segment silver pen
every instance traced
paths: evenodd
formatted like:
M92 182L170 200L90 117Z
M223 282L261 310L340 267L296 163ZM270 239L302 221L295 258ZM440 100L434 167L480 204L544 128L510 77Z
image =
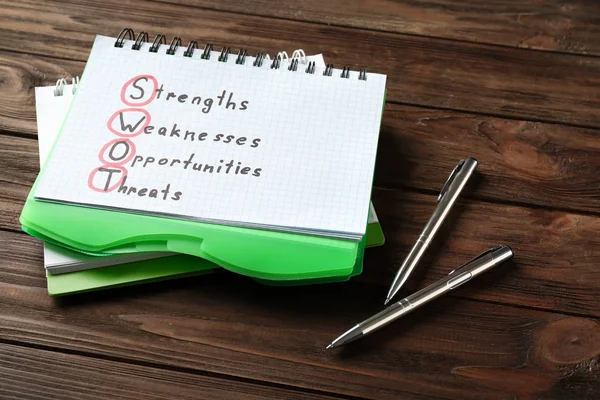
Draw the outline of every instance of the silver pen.
M501 245L488 250L449 274L449 275L421 290L393 304L377 314L356 325L333 341L326 349L337 347L358 339L378 329L383 327L425 304L447 293L472 279L474 277L509 259L513 256L512 250L509 246Z
M420 260L451 209L477 166L478 162L473 157L459 162L452 172L441 190L437 200L438 204L432 215L426 224L421 234L407 256L397 273L387 295L384 305L387 305L404 284Z

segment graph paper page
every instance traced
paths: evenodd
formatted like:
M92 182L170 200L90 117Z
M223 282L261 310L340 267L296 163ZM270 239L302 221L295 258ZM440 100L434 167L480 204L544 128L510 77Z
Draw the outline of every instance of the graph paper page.
M149 52L149 44L144 44L140 50L131 49L132 41L125 41L123 48L114 47L115 39L99 36L96 40L69 116L38 184L35 196L39 199L236 225L311 232L330 232L360 236L365 232L385 86L385 75L368 74L367 81L358 80L358 72L352 71L348 79L340 78L340 70L334 70L331 77L323 76L323 68L316 67L315 75L305 73L303 64L296 72L288 70L289 63L282 63L282 69L271 69L268 61L256 68L248 59L244 65L236 64L236 55L229 55L227 62L220 62L215 52L209 60L201 59L201 51L196 51L192 57L184 57L182 47L173 55L165 55L165 45L156 53Z

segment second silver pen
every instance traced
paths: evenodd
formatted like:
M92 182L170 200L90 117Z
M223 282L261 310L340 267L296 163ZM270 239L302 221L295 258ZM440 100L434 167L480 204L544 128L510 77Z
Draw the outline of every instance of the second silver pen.
M426 224L417 241L412 248L398 271L390 288L385 302L386 306L397 293L404 284L420 260L437 232L476 168L478 163L473 157L459 162L450 175L438 197L438 204L432 215Z
M488 250L473 259L459 268L453 271L447 276L411 295L399 301L350 329L333 341L327 348L337 347L358 339L387 325L397 319L440 297L508 259L512 258L513 252L509 246L501 245Z

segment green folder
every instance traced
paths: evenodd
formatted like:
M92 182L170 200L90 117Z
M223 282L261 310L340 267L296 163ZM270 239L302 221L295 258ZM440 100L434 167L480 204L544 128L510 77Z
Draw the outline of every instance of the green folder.
M174 255L166 257L80 271L56 275L46 272L48 293L53 296L61 296L86 292L154 282L159 281L213 273L223 271L219 266L204 259L187 255ZM378 222L371 222L367 230L365 247L373 247L382 245L384 240L383 232ZM297 284L311 284L320 282L308 280L310 281L261 281L261 283L281 285ZM364 251L364 247L356 261L354 270L352 275L358 275L362 270Z
M114 253L152 251L175 252L203 258L234 272L260 279L277 280L332 278L351 275L360 246L359 242L354 241L211 224L149 216L37 201L30 195L21 214L21 221L24 231L43 240L59 243L65 247L91 253Z

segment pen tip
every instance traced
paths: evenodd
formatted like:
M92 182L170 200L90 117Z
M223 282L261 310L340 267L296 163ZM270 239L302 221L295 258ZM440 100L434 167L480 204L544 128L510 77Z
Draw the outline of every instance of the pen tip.
M385 302L384 300L384 305L386 305L390 302L391 298L387 297L389 298L386 298Z
M333 347L333 343L331 344L330 344L325 348L328 349L329 349Z

